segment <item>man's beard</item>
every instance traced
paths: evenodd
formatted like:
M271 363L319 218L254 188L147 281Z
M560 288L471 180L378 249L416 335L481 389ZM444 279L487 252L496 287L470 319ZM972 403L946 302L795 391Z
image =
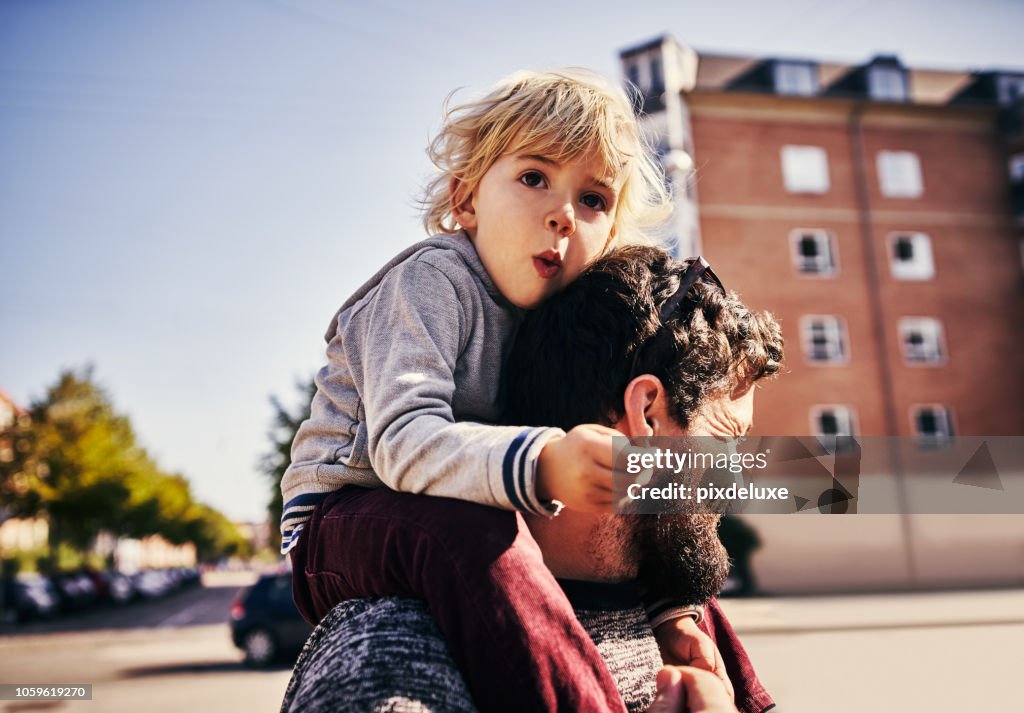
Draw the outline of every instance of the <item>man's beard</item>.
M711 513L691 514L665 514L635 516L633 545L635 554L639 559L638 580L642 587L657 595L696 604L704 604L720 592L728 576L729 566L728 554L716 535L720 515Z

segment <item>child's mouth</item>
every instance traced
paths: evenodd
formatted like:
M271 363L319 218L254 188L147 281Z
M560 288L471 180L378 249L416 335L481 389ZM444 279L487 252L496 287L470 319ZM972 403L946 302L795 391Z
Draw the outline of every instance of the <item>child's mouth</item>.
M540 254L533 256L533 264L539 276L544 279L552 279L560 273L562 266L562 261L561 256L557 251L549 250Z

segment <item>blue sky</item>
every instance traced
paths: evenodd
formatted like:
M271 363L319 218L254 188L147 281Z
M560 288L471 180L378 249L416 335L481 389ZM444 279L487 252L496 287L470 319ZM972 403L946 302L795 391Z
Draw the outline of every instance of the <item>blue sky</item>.
M438 121L442 101L456 86L480 90L514 69L579 65L617 76L617 50L668 31L697 49L860 62L876 52L894 52L910 66L942 68L1024 68L1024 3L1015 0L867 2L650 2L566 4L531 0L492 7L486 3L363 3L320 0L122 1L0 0L0 343L0 387L24 405L41 394L62 368L89 364L163 468L188 475L198 497L238 519L261 519L269 493L256 465L267 446L271 393L294 405L296 382L311 377L322 359L324 329L337 306L390 256L423 235L414 201L429 169L423 150Z

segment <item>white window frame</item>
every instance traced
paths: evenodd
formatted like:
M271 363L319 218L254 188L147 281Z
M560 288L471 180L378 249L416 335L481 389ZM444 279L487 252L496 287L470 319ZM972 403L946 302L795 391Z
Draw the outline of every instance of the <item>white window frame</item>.
M790 232L791 260L799 276L823 278L834 278L839 272L838 253L835 237L831 232L821 229L796 229ZM816 262L810 262L802 255L801 248L803 237L813 237L819 250Z
M879 101L906 101L909 97L908 77L905 71L898 67L885 65L876 65L868 68L868 93L871 99Z
M917 154L911 151L895 150L881 150L876 156L876 166L879 188L882 195L889 198L917 198L922 196L924 192L923 177L920 160Z
M809 62L775 61L773 69L773 79L775 92L780 95L803 96L814 96L818 90L818 83L817 66Z
M891 232L888 237L888 251L891 275L896 279L903 280L932 280L935 275L935 269L930 237L926 233L911 231ZM911 248L911 260L898 259L896 250L898 242L902 239L909 239Z
M918 441L918 445L923 448L935 448L947 445L955 434L956 430L953 421L951 410L942 404L930 403L926 404L914 404L910 408L911 429ZM926 434L919 429L919 419L922 413L929 410L937 416L935 420L938 427L934 433Z
M804 355L806 360L812 365L836 364L843 364L848 362L850 358L849 349L849 341L845 321L834 315L805 315L800 318L801 341ZM821 331L826 338L824 356L819 356L814 338L816 331ZM816 330L815 325L821 325L822 329Z
M830 188L828 157L824 148L817 146L795 145L783 145L780 151L780 157L784 186L787 192L799 194L826 194Z
M909 365L920 365L929 366L946 364L946 348L944 330L941 320L933 317L904 317L899 319L898 328L899 340L905 363ZM920 334L923 340L920 345L912 345L909 341L910 335L915 332Z

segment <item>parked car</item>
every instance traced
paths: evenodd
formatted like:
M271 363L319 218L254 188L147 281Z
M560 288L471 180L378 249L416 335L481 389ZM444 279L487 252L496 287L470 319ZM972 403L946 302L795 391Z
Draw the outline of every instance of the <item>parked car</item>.
M69 612L83 610L95 604L97 600L97 590L91 579L85 574L81 572L63 572L54 575L50 578L57 592L60 609L64 612Z
M119 605L129 603L134 597L136 593L129 577L119 572L108 570L99 572L90 570L89 575L96 585L102 601Z
M297 655L313 629L300 615L293 601L291 591L291 572L262 575L255 584L240 591L230 607L230 625L233 643L244 652L246 666L263 667L279 660Z
M130 579L132 587L140 598L151 599L160 597L170 592L174 586L172 580L165 570L149 569L132 574Z
M2 618L5 623L19 623L33 619L49 618L58 611L58 596L53 584L43 577L31 575L18 575L17 578L3 579Z

